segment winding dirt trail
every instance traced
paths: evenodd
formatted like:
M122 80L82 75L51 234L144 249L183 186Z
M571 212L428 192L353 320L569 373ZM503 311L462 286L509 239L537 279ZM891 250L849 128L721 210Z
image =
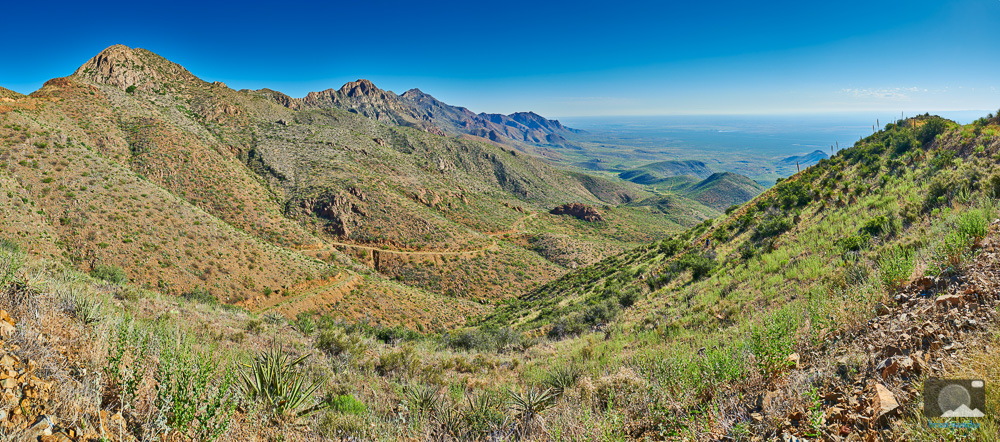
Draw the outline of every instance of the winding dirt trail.
M325 241L325 247L313 250L303 251L312 254L317 254L332 251L334 247L343 247L360 250L398 255L451 256L458 256L481 253L491 250L496 250L498 243L496 239L492 239L490 244L483 247L458 250L429 250L411 251L385 248L334 241ZM512 224L510 229L494 232L480 232L484 235L491 237L499 236L509 234L523 233L527 220L536 216L538 213L531 213L519 219Z

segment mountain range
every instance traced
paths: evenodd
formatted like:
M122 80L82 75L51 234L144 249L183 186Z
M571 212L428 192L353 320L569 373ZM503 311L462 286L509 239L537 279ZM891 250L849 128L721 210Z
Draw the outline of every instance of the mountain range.
M296 99L272 90L234 91L221 82L209 83L151 52L118 45L102 51L68 77L53 79L28 97L3 90L4 179L9 208L4 234L22 238L27 248L54 259L63 259L87 271L102 266L122 267L129 279L181 295L197 292L258 311L274 310L290 316L306 311L335 312L347 319L437 327L464 321L487 305L517 296L567 271L716 216L720 207L676 194L669 205L640 204L645 199L662 198L639 184L559 169L527 151L555 147L561 134L579 133L533 113L479 114L444 104L414 89L398 96L363 80ZM600 210L599 224L549 213L555 206L579 203Z
M560 168L527 150L558 151L517 137L500 142L448 128L445 106L422 114L405 99L364 82L295 100L271 91L238 91L199 79L182 67L143 49L114 46L27 96L0 89L0 374L0 435L7 440L699 440L945 440L955 435L920 418L921 385L926 377L996 379L1000 320L1000 220L1000 117L990 114L966 126L927 114L895 121L828 158L798 157L800 171L763 190L755 181L693 161L659 161L598 175ZM542 133L556 123L517 113L506 118ZM976 441L995 438L996 423L987 419L963 436ZM988 400L983 415L1000 413Z

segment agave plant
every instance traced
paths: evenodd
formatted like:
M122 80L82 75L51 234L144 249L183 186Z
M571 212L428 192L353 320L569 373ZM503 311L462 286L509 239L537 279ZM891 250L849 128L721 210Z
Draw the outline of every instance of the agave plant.
M260 403L272 417L300 417L324 408L330 405L324 402L303 409L323 382L308 384L303 374L296 369L309 355L305 355L294 360L275 344L269 349L256 355L250 364L246 364L240 371L243 392L248 400Z

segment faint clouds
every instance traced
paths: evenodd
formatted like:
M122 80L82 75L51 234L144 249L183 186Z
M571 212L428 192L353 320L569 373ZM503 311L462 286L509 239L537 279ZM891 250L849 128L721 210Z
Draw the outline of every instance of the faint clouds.
M897 87L895 88L846 88L841 90L841 93L852 96L862 98L871 98L893 100L900 100L909 98L910 95L916 93L927 92L927 89L915 87Z

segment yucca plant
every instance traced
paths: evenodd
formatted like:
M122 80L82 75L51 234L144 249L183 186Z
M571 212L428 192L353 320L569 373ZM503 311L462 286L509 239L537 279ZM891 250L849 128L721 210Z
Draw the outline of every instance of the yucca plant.
M295 368L304 362L308 355L293 359L285 353L275 344L271 348L256 355L250 364L246 364L240 371L243 392L248 400L260 403L273 418L286 417L298 418L330 406L325 401L307 408L302 409L310 400L322 383L316 382L308 385L304 375Z
M563 394L568 389L574 386L580 376L580 371L577 367L569 365L557 365L548 375L544 382L549 388L554 396L557 398Z
M264 321L270 324L275 325L280 325L284 323L285 319L280 313L276 312L268 312L263 315Z
M533 388L527 388L523 394L519 392L513 391L508 392L509 398L508 402L515 417L524 424L531 422L539 414L553 406L557 397L550 389L540 390Z
M437 423L440 431L443 435L454 439L458 439L462 435L464 426L464 415L460 410L442 401L437 403L434 412L434 419Z
M416 384L407 388L406 397L414 409L422 413L435 410L439 401L437 390L426 385Z

